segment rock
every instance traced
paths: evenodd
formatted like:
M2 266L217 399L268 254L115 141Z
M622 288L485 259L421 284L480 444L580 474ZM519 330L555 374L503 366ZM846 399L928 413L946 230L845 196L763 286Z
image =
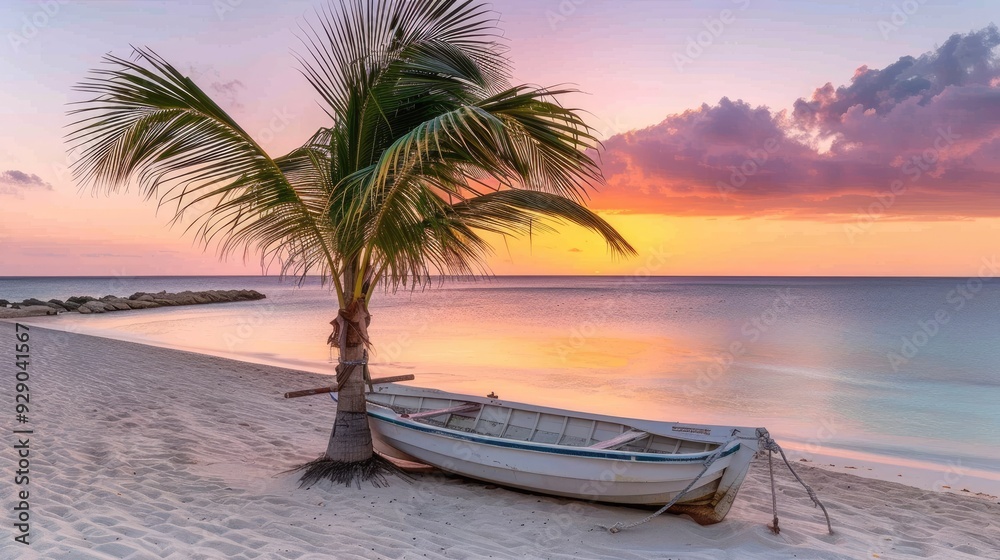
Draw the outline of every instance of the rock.
M44 304L54 309L58 312L65 312L68 310L65 306L63 302L57 299L52 299Z
M78 311L85 313L82 309L87 309L93 313L104 313L106 310L105 303L98 300L94 300L82 304Z
M237 292L239 300L253 301L254 300L265 299L266 296L254 290L241 290Z
M106 309L110 306L115 310L122 311L131 309L130 305L128 304L126 300L118 298L114 298L105 302L105 306L106 310L110 311L113 309Z
M185 292L183 293L177 294L173 297L169 298L176 302L175 305L193 305L198 303L190 292Z
M35 306L25 306L17 308L0 308L0 318L14 318L38 316L51 315L55 315L58 313L53 309L45 305L39 305Z
M2 308L7 306L11 303L10 302L4 299L0 299L0 308Z
M57 315L57 311L46 305L32 305L30 306L22 306L20 309L22 312L28 314L24 316L52 315Z
M160 307L160 305L152 301L136 300L121 300L126 302L131 309L144 309L155 308Z
M99 299L89 296L73 296L64 301L53 299L45 302L32 298L27 299L20 303L11 303L0 299L0 309L20 310L22 308L32 308L45 307L54 313L70 310L85 314L140 309L149 309L158 307L244 301L263 299L267 296L254 290L210 290L198 292L186 290L178 293L170 293L163 291L154 294L143 292L134 293L126 299L112 295L107 295ZM40 309L31 309L30 313L43 314Z

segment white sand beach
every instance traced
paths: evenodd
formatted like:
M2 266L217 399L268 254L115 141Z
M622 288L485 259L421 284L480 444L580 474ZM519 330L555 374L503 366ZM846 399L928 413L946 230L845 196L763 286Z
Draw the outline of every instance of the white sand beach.
M140 559L297 558L594 558L749 559L804 558L831 559L1000 558L1000 506L995 500L930 491L796 464L802 477L817 491L831 514L836 535L827 535L822 516L784 468L778 471L781 535L774 535L765 527L772 517L766 463L755 464L729 516L720 524L703 528L685 517L666 515L623 533L611 534L601 527L645 517L647 511L537 496L443 475L416 475L412 482L392 478L388 488L330 486L299 489L296 475L281 472L315 457L325 447L335 408L327 396L285 400L282 392L326 384L323 376L102 338L31 327L30 484L25 487L12 484L17 459L10 431L0 457L0 500L5 504L0 558ZM30 546L15 542L11 530L16 491L30 489ZM14 323L0 321L0 361L9 369L14 362ZM0 386L0 401L12 404L15 379L9 374ZM4 425L13 425L13 405L4 406Z

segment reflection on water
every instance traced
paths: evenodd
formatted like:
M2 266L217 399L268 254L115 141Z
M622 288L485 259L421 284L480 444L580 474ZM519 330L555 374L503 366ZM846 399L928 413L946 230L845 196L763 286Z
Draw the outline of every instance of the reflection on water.
M375 295L372 306L373 374L416 373L416 384L480 395L494 390L503 398L618 415L657 419L767 426L775 435L806 451L870 453L943 463L945 457L961 458L964 465L1000 474L1000 323L1000 286L987 282L972 303L956 310L946 297L960 279L620 278L556 278L504 278L481 282L448 283L422 292ZM326 341L336 309L335 299L315 281L301 288L269 278L130 279L118 292L251 287L269 295L261 301L86 316L72 314L37 320L50 325L324 373L333 372ZM0 280L0 297L20 289L22 297L59 297L104 291L86 284L93 279ZM942 308L950 318L910 356L894 368L890 355L903 353L905 342Z

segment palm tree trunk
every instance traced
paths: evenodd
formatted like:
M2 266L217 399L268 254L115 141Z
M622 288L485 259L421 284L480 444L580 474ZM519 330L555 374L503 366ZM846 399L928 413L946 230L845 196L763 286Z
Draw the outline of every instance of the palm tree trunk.
M303 471L299 485L305 487L321 481L330 481L351 485L367 481L378 487L388 484L386 476L390 474L403 474L396 467L375 453L366 408L364 376L366 349L369 344L367 329L371 318L363 293L354 297L338 313L336 320L335 339L340 351L340 362L337 367L337 381L340 386L336 416L325 453L317 459L296 467L291 471ZM355 268L348 266L344 276L344 286L354 286Z
M393 464L374 453L371 432L366 411L364 369L365 351L368 344L367 327L371 319L363 297L356 300L339 312L336 322L341 361L337 368L338 383L342 382L339 393L336 417L325 453L317 459L296 467L291 471L303 471L299 486L306 487L322 481L330 481L350 485L368 481L377 487L387 485L387 474L406 476Z
M371 458L373 454L372 439L366 411L364 372L365 345L367 341L367 328L370 318L363 298L353 302L339 314L340 334L339 339L340 363L337 368L339 382L347 377L339 391L336 417L325 454L329 460L346 463L365 461Z

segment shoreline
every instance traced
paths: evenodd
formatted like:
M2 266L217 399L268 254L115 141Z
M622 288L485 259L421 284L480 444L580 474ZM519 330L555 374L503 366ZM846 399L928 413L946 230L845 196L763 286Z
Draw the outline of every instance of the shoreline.
M1000 504L794 464L830 510L836 535L827 535L822 517L786 471L778 472L780 536L767 531L771 507L766 463L755 463L728 518L719 524L702 528L683 516L665 515L632 530L613 536L599 527L642 518L648 511L521 493L455 477L416 475L412 484L393 479L388 488L324 487L298 489L295 476L281 471L315 457L325 446L335 409L329 399L315 397L285 400L281 392L323 382L326 376L89 335L32 327L32 391L40 402L32 412L35 437L47 443L32 454L33 552L48 557L87 550L96 557L281 557L322 558L334 551L342 558L492 557L573 558L680 556L684 558L872 558L1000 558L1000 533L987 529L1000 521ZM1 342L13 329L0 329L0 360L13 361L13 346ZM0 543L0 556L23 552L23 545L10 540ZM0 454L0 470L11 472L15 460L9 450ZM0 497L6 503L13 499L13 485L4 484Z
M775 438L785 449L791 460L833 472L846 472L862 478L902 483L922 490L943 492L995 501L1000 495L1000 473L978 470L958 460L941 463L930 460L889 454L881 454L847 448L821 446L818 451L815 440L802 440L777 433ZM333 375L332 364L320 363L309 360L295 360L280 356L262 355L245 352L229 352L186 346L131 334L119 329L87 329L69 330L59 327L67 325L45 325L60 320L58 316L37 316L17 319L0 319L0 323L18 321L68 333L81 334L199 355L323 376ZM373 362L388 375L415 373L407 368ZM680 421L695 421L708 424L718 423L723 424L734 419L702 419L674 418ZM135 310L133 314L156 313L169 313L171 308L155 310ZM82 317L70 317L74 322L67 326L77 327ZM429 382L418 377L414 385L423 386ZM308 387L294 387L290 391ZM434 374L422 372L425 376Z

